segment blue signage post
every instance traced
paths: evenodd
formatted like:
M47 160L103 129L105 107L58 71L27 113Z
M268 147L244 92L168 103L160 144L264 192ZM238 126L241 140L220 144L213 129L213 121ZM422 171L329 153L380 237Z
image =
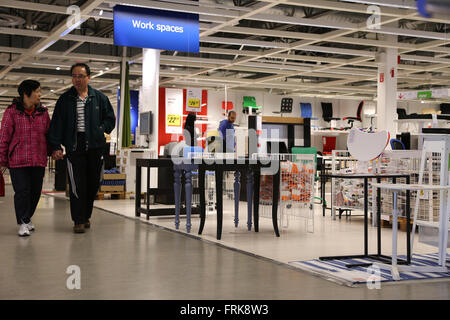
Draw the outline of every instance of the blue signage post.
M116 5L114 8L114 45L134 47L159 49L198 53L199 51L199 15L187 13L157 10L147 8Z

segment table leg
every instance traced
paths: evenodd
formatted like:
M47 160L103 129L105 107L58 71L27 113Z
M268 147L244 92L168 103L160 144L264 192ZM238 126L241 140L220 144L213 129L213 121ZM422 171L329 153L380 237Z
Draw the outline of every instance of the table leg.
M410 238L411 240L410 233L411 233L410 226L410 190L406 190L406 209L407 233L407 264L409 265L411 262L411 245ZM410 177L409 175L406 179L406 182L409 186L410 182Z
M221 238L222 231L223 213L223 170L219 168L215 172L216 191L217 211L217 239L220 240Z
M247 198L248 216L247 223L248 229L250 232L252 225L252 214L253 194L253 174L251 170L249 170L247 176Z
M146 207L147 211L146 216L146 220L149 220L150 212L150 192L149 192L151 188L150 187L150 173L151 169L149 166L147 169L147 185L146 202Z
M280 174L281 168L279 165L279 168L276 174L274 175L273 180L273 191L272 212L272 220L275 233L278 238L280 236L278 226L278 219L277 215L279 198L280 186Z
M175 169L174 167L174 185L175 215L175 225L176 229L179 229L179 218L180 212L181 192L181 169Z
M135 216L140 217L140 210L139 212L141 205L141 166L136 165L136 185L135 190L136 194L135 199Z
M198 234L202 234L205 222L206 210L205 188L205 170L201 168L199 168L199 180L200 200L200 224Z
M186 178L185 186L186 206L186 229L188 233L190 233L191 227L191 212L192 192L192 172L190 168L187 169L185 173L185 180Z
M235 227L238 227L239 219L239 211L240 191L240 173L239 171L235 171L234 175L235 179L234 186L235 206L235 216L234 221Z
M324 218L325 217L326 211L326 207L325 202L326 204L325 197L325 188L326 182L324 178L325 171L324 168L324 161L322 161L321 174L320 178L321 188L322 207L322 209Z
M377 188L377 245L378 255L381 255L381 189L379 188ZM380 183L381 179L377 178L377 182Z
M397 234L398 228L397 221L398 223L397 210L397 193L395 190L393 193L393 221L392 228L393 232L392 237L392 260L391 265L392 269L391 273L394 280L398 280L400 279L399 272L397 265Z
M253 210L254 214L254 230L255 232L259 232L259 206L260 186L260 169L256 168L253 174L254 174L254 183L253 198L254 204L253 202L254 208Z
M364 253L367 257L368 253L368 178L364 178Z

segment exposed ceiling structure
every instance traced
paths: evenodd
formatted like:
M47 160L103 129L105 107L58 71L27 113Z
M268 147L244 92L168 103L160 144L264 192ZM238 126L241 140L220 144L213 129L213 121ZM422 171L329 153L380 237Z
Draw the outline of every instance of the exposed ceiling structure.
M123 48L113 45L113 6L118 4L192 13L198 13L200 18L200 54L169 51L161 51L160 86L192 87L196 86L209 89L264 90L281 95L331 97L351 99L375 99L377 94L378 55L385 48L398 48L400 63L398 67L398 90L403 91L450 87L450 22L448 16L435 15L431 18L424 18L417 13L414 0L359 1L317 0L199 0L160 0L56 0L32 1L0 0L0 113L17 94L17 85L26 78L40 80L44 94L43 103L51 108L60 94L71 86L70 67L76 60L91 65L93 86L107 93L114 103L119 82ZM130 62L131 88L139 89L142 73L142 48L126 48L126 59ZM83 22L78 28L66 26L71 13L71 6L78 6ZM367 21L374 18L369 4L380 6L381 21L377 28L368 27Z

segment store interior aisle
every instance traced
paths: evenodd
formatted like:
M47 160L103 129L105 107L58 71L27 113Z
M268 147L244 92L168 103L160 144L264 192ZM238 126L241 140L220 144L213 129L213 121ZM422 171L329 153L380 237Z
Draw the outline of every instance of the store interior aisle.
M383 285L381 290L371 290L366 287L350 288L283 266L176 233L154 227L139 221L125 218L95 209L92 221L92 228L84 234L73 234L69 211L69 201L43 195L33 220L37 230L28 238L18 238L12 205L13 199L11 186L7 184L7 196L0 199L0 299L192 299L196 300L211 299L253 299L257 300L276 299L449 299L450 282L436 282ZM67 289L67 281L71 275L66 273L68 266L80 266L81 289Z

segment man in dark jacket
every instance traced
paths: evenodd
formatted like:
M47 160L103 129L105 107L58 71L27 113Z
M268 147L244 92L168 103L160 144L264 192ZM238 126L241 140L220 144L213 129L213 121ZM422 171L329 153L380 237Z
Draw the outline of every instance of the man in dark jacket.
M69 179L71 215L74 222L74 233L84 233L86 228L90 228L90 218L92 213L94 200L100 186L103 163L102 151L106 143L104 133L108 134L115 128L115 115L109 100L104 94L88 85L90 78L90 69L86 64L78 63L71 67L71 71L73 87L61 95L56 104L52 118L48 138L50 145L54 148L53 157L57 159L63 159L62 145L64 146L67 156L67 167Z

